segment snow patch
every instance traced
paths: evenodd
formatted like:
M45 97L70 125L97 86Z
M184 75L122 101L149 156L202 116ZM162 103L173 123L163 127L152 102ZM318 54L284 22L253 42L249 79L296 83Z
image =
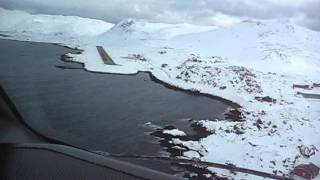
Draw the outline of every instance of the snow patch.
M168 134L174 136L186 136L186 135L183 131L176 129L173 129L169 130L163 130L164 135L165 134Z

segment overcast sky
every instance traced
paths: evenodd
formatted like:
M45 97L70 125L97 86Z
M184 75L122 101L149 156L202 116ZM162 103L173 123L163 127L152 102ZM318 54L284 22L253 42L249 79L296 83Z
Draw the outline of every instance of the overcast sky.
M288 18L299 24L315 30L320 30L320 0L0 0L0 6L9 9L17 9L27 11L33 13L59 14L68 15L74 15L99 19L114 23L116 23L125 18L133 18L144 19L156 22L179 23L187 23L213 25L228 25L243 19L248 19L252 18L259 19L284 18Z

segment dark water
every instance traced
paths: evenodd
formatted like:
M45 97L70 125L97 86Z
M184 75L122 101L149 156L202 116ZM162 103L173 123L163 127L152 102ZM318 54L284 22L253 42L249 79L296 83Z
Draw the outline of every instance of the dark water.
M74 66L75 64L67 63L60 61L60 55L74 51L66 48L51 44L0 40L0 82L26 122L37 131L44 135L78 147L94 150L107 151L113 153L130 153L156 155L160 149L159 144L151 143L152 139L145 132L150 131L142 125L148 122L158 125L174 124L181 119L188 118L201 119L221 117L229 106L223 102L204 96L197 96L181 91L175 91L151 80L148 74L142 73L132 76L90 73L80 69L60 69L55 66Z

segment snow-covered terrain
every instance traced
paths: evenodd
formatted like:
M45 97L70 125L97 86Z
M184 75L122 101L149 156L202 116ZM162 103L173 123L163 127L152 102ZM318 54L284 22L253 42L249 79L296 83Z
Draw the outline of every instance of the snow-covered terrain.
M0 8L0 34L4 34L9 35L14 37L14 39L27 40L46 42L65 43L71 45L76 45L80 43L79 39L87 39L87 41L92 38L104 33L114 26L113 24L104 21L84 18L73 16L42 15L33 15L20 11L10 11Z
M177 138L173 140L177 145L181 144L195 151L186 152L182 158L192 158L197 157L204 161L208 161L220 163L230 163L238 166L286 176L295 165L312 162L320 167L320 156L318 151L320 147L320 85L320 32L313 31L296 25L286 20L246 21L229 27L219 28L212 26L198 26L187 24L174 25L170 24L152 23L136 20L124 20L115 26L106 22L76 17L36 15L31 15L23 12L0 9L0 34L12 36L2 38L69 44L71 46L76 45L85 51L81 54L70 54L74 61L82 62L89 71L130 74L140 71L149 71L159 80L180 88L187 89L225 98L240 105L241 117L239 121L209 119L197 122L213 134L198 141L184 141ZM105 65L96 50L97 45L102 45L117 65ZM229 172L213 170L219 175L238 179L247 177L243 175L235 175ZM185 135L182 130L171 131L165 133ZM308 85L307 89L298 85ZM200 152L202 156L194 154Z

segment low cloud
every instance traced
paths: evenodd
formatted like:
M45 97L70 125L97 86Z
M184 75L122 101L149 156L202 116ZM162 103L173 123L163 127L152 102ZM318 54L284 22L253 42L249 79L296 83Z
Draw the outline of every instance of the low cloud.
M261 19L288 18L300 25L302 25L314 30L320 30L320 0L232 0L169 0L165 1L161 0L93 0L54 0L0 0L0 6L9 9L15 9L27 11L33 13L73 15L92 18L101 19L109 22L116 23L126 18L131 18L144 19L157 22L178 23L189 23L207 25L214 25L225 26L244 19Z

